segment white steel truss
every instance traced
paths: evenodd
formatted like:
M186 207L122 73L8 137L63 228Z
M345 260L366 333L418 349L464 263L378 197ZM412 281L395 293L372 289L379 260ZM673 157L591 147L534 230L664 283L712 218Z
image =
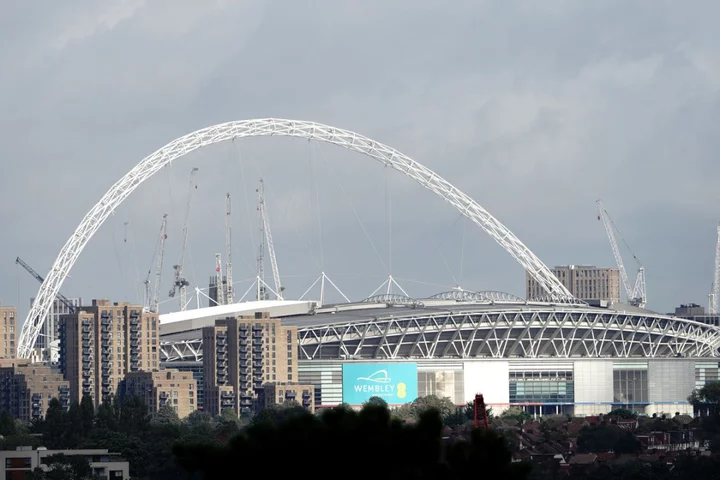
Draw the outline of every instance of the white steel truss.
M533 253L506 227L470 197L434 172L393 148L353 132L313 122L270 118L228 122L208 127L188 134L174 140L145 158L112 186L100 200L85 216L69 240L65 243L38 292L23 327L18 344L17 354L19 358L29 358L38 335L56 296L70 270L89 241L104 222L127 197L141 184L161 169L181 157L197 149L216 143L245 137L268 136L291 136L333 144L371 157L411 178L424 187L442 198L485 231L528 271L531 276L552 296L573 297L570 293L541 260Z
M176 341L167 341L161 342L160 348L161 356L161 360L166 362L183 361L202 361L202 339L199 338L195 339Z
M641 315L621 312L605 312L589 309L517 308L458 312L410 312L406 315L381 316L363 321L301 328L299 332L300 356L305 359L346 359L459 358L620 357L717 357L720 344L720 328L670 317Z
M524 358L601 358L605 357L636 358L695 357L717 357L720 344L720 328L714 326L677 318L658 315L654 316L586 308L554 308L550 306L500 306L493 308L470 306L464 311L424 310L421 305L409 306L406 314L376 315L376 309L368 319L299 328L299 346L301 358L313 360L347 359ZM202 338L161 343L162 362L198 360L202 359Z

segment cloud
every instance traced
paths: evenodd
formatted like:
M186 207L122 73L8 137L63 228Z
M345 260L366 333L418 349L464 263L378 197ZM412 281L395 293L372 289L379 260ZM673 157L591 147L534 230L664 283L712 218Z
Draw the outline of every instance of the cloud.
M77 1L8 5L0 22L0 111L0 219L5 228L0 239L0 300L26 306L38 285L12 263L17 254L44 273L81 218L116 180L143 158L171 140L199 128L229 120L272 116L312 120L351 129L394 147L432 169L473 197L519 236L546 264L579 263L614 264L604 231L595 218L595 200L601 197L622 233L647 268L651 308L666 312L679 302L704 302L712 275L720 173L718 129L720 117L717 16L720 5L711 1L685 3L487 2L377 2L142 1L89 2ZM138 288L150 266L162 213L169 213L169 235L162 292L169 289L172 265L178 258L189 170L198 165L199 190L193 201L186 273L194 284L204 285L214 270L214 252L224 252L224 195L233 194L235 278L253 277L258 235L254 187L264 177L281 271L287 278L288 293L302 293L323 269L356 299L372 292L389 273L408 282L415 295L428 294L458 282L462 263L464 288L506 290L523 296L524 275L521 268L477 227L466 228L457 211L402 175L384 170L377 162L329 145L310 145L298 139L263 138L205 148L177 161L137 189L91 241L62 290L66 295L138 300ZM132 222L132 247L124 242L124 221Z

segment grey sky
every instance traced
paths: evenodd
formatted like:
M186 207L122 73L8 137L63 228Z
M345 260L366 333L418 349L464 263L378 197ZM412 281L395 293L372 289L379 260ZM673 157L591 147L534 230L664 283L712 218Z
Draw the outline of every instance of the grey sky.
M131 1L47 1L4 4L0 25L0 185L0 302L20 305L23 316L39 285L13 262L18 254L44 275L78 222L110 186L145 156L180 135L222 121L271 116L311 120L357 131L394 147L443 175L510 227L546 264L585 263L613 266L613 258L601 224L597 221L594 201L600 197L647 271L649 307L664 312L683 301L705 304L711 281L719 209L720 37L715 24L720 11L718 2L436 1ZM193 211L187 272L190 280L204 286L214 270L214 252L224 252L224 192L234 195L235 280L252 277L257 236L254 184L264 176L280 265L290 296L302 294L323 268L352 298L362 298L380 285L392 264L393 276L427 283L400 282L411 294L424 295L445 290L459 280L467 290L501 290L524 295L524 274L516 262L478 228L459 220L456 211L411 181L365 157L301 140L272 138L214 146L188 156L151 179L130 197L92 240L61 290L67 295L134 300L150 264L162 213L171 215L161 300L166 300L178 247L190 167L201 167ZM124 222L130 222L128 243L124 243ZM632 257L624 251L629 270L634 271Z

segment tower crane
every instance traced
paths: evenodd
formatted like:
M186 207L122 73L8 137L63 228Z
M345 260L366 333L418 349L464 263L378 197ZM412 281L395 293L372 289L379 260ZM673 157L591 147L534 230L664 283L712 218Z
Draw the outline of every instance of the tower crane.
M169 297L174 297L177 291L179 292L180 302L180 310L185 311L187 306L186 295L186 288L191 284L185 279L183 271L185 254L187 245L189 218L194 191L198 188L195 179L195 174L199 169L194 167L191 171L191 176L183 225L182 244L178 263L172 267L175 271L173 288L169 292Z
M157 263L155 269L155 281L151 289L150 277L152 273L152 266L148 272L144 282L145 288L145 310L152 312L157 313L159 309L159 292L164 260L164 256L165 242L167 238L167 214L164 214L162 220L158 242L153 258L153 262L157 255Z
M257 190L258 194L258 209L260 213L261 227L261 234L258 259L258 300L265 299L264 270L264 254L265 244L267 244L268 255L270 256L270 260L275 289L275 296L277 300L283 300L283 295L282 293L284 289L281 285L277 261L272 238L267 208L265 204L264 189L264 181L261 179Z
M621 235L620 238L631 253L638 266L638 273L634 284L631 284L622 259L615 237L615 231L620 232L617 228L602 204L601 199L596 202L599 211L598 220L602 221L606 231L617 264L628 301L632 305L644 308L647 301L646 295L645 274L644 268L635 255L630 249Z
M222 283L222 262L220 253L215 253L216 261L216 305L222 305L226 304L225 299L225 292Z
M228 304L234 304L234 291L232 273L232 246L231 223L231 197L229 192L226 195L226 269L225 303Z
M712 315L718 315L718 311L720 300L720 223L718 223L717 232L718 236L716 248L714 271L714 279L711 292L709 295L709 313Z
M42 284L44 282L44 278L41 276L31 267L18 256L15 263L20 265L37 280ZM56 296L68 309L69 313L76 313L77 309L75 305L67 298L62 294L58 292Z

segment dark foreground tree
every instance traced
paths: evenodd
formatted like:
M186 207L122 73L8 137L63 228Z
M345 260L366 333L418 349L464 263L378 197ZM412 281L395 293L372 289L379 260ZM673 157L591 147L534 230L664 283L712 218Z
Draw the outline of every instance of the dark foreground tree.
M220 478L237 465L252 464L260 459L273 459L273 477L280 478L297 476L299 467L308 466L312 471L311 476L317 480L342 478L346 480L367 480L369 475L396 480L424 479L465 480L469 478L484 479L521 480L526 479L530 469L526 464L511 463L511 454L500 437L491 432L474 431L470 441L446 444L441 440L442 423L439 413L433 410L424 412L417 424L407 425L398 420L392 420L387 407L368 404L360 413L341 408L330 410L318 417L308 414L291 416L277 422L257 422L232 439L226 447L180 444L173 449L178 463L195 478ZM312 468L309 464L320 457L327 468Z

